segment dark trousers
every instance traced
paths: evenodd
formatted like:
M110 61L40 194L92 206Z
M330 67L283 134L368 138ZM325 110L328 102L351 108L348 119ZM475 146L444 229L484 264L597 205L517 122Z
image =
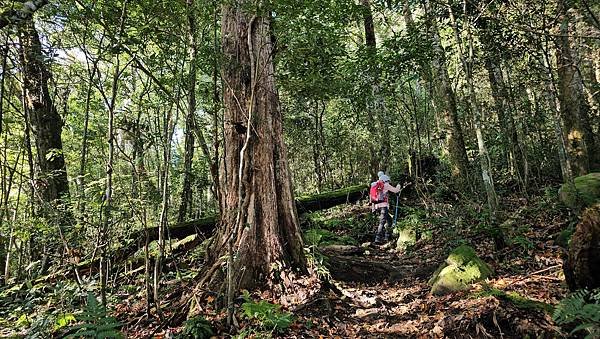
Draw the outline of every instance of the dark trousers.
M387 241L389 237L389 233L391 230L392 223L392 219L388 212L389 208L387 207L382 207L378 209L380 214L379 219L379 224L375 238L375 242ZM387 227L385 226L387 222Z

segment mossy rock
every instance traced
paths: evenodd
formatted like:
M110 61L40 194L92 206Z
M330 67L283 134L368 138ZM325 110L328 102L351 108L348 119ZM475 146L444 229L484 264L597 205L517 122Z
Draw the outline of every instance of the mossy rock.
M403 228L405 229L398 230L398 238L396 244L396 249L400 251L404 251L408 249L410 247L415 245L417 239L416 238L416 232L414 229L408 228Z
M566 183L561 186L559 193L560 200L567 206L574 209L580 209L581 207L590 206L600 201L600 173L589 173L589 174L575 178L574 181L575 187Z
M428 284L432 285L431 293L435 295L441 295L469 289L470 285L475 282L483 280L487 278L493 273L491 268L482 260L477 256L473 248L467 245L463 245L458 247L451 252L446 260L434 273Z

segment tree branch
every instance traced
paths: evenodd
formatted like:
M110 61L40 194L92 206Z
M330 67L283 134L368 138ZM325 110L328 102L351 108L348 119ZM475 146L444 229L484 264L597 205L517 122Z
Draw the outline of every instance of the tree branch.
M0 13L0 29L1 29L11 24L15 24L28 19L33 15L33 13L45 5L48 4L48 0L31 0L25 2L20 5L20 8L11 8Z

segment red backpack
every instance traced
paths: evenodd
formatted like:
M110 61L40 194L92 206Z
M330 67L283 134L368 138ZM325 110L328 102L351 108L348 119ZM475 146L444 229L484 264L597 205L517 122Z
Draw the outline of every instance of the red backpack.
M387 195L384 195L384 187L385 183L381 180L378 180L377 182L370 187L370 197L371 203L377 203L386 202L387 200Z

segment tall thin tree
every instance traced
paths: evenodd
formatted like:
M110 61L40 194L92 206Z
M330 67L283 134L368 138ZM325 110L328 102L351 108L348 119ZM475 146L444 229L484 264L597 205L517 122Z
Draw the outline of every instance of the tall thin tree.
M194 154L194 145L195 141L194 134L194 116L196 108L196 74L197 52L196 23L194 9L194 0L186 0L187 20L188 24L189 54L188 97L188 104L185 122L184 161L183 179L180 203L178 214L178 222L183 222L188 215L192 199L192 190L191 186L192 176L192 161Z

